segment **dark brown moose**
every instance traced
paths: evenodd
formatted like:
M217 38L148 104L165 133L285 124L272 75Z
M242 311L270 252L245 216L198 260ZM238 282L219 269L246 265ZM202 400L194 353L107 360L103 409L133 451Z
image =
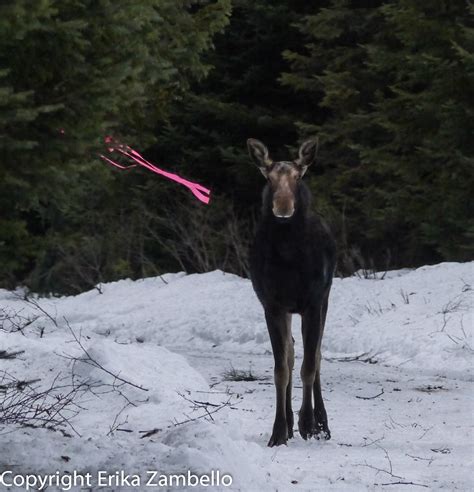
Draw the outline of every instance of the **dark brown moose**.
M322 397L320 380L321 344L328 305L328 299L336 262L336 248L332 235L320 216L311 213L310 208L311 195L309 189L302 180L307 168L315 162L317 148L317 140L308 140L300 146L298 158L292 161L272 161L265 145L257 140L249 139L247 143L250 156L267 180L263 193L262 213L250 257L251 280L255 291L263 307L274 356L274 379L276 390L276 414L272 434L267 446L286 444L288 439L293 437L292 384L292 372L294 364L294 340L291 333L291 320L293 312L302 315L302 333L304 352L301 374L303 386L303 398L299 416L298 429L304 440L312 437L330 439L327 416Z

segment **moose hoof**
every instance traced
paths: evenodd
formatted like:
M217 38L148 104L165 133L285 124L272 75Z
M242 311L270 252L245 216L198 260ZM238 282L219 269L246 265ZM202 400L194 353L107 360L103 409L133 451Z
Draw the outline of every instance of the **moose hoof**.
M268 447L278 446L280 445L287 444L288 437L288 430L286 424L283 426L274 426L273 432L271 437L268 443Z
M268 443L268 447L272 447L282 445L287 445L287 442L288 438L283 436L276 436L272 434L272 435Z
M298 424L298 428L301 436L304 440L306 440L311 437L315 434L315 421L312 413L305 415L302 413L300 413Z
M331 438L331 434L329 428L325 425L316 424L315 432L314 433L314 437L319 440L330 440Z
M315 411L314 418L315 416L315 436L317 439L328 440L332 437L328 426L327 417L324 411L324 415L320 415Z

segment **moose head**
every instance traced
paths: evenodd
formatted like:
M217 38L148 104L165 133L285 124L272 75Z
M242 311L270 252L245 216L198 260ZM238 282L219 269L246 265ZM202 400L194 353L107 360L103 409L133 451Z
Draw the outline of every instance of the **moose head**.
M311 139L306 141L300 146L297 159L290 161L274 161L270 158L268 150L264 144L258 140L251 138L247 140L247 145L250 156L254 162L268 181L272 196L272 211L275 217L282 220L291 218L295 212L296 204L296 194L299 180L303 177L308 167L315 161L318 147L318 143L317 139Z

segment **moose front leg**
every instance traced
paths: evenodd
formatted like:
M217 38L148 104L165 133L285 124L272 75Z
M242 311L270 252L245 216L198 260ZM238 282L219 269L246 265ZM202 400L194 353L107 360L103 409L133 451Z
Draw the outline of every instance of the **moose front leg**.
M322 335L322 330L321 303L316 306L312 306L303 313L302 320L302 333L304 349L304 356L301 371L301 376L303 387L303 400L299 415L298 429L304 440L318 433L312 402L316 379L317 370L319 365L317 359L318 349Z
M274 379L276 391L276 412L272 435L268 443L270 447L287 443L289 435L288 431L287 410L287 390L290 379L289 356L290 352L291 336L289 324L287 321L287 314L281 311L266 309L265 316L271 341L275 364L274 369Z
M288 358L289 376L289 381L287 386L286 397L286 415L288 431L288 438L293 438L293 433L294 419L292 405L292 376L294 365L294 339L291 335L291 314L287 314L287 325L288 323L291 339L288 345L288 353L287 360Z

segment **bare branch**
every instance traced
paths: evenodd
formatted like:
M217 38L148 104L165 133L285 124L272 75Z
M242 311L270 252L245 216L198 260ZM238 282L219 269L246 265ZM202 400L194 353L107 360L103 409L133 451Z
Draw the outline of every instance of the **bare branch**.
M382 389L383 390L379 393L373 396L369 397L357 396L356 394L356 398L364 400L370 400L375 399L379 397L384 394L384 390Z
M75 341L81 349L85 356L85 358L79 358L66 355L66 357L77 362L85 363L97 368L104 372L113 377L114 381L116 380L140 390L146 392L150 390L140 385L131 382L112 372L106 368L95 359L91 355L85 347L70 325L67 319L64 318L66 325L70 331Z

